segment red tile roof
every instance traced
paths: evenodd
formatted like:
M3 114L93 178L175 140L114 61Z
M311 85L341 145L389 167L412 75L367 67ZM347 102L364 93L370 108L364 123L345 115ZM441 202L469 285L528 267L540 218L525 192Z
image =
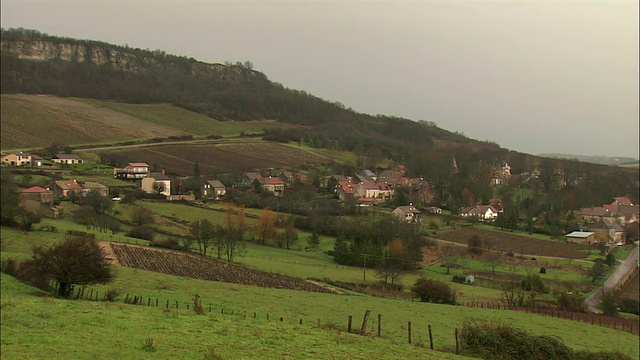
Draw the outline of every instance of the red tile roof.
M51 193L51 191L45 188L43 188L38 186L34 186L21 191L19 192L24 193Z

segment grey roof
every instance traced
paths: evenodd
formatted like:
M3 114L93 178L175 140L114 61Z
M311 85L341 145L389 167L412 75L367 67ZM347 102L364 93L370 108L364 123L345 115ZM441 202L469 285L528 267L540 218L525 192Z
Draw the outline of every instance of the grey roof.
M594 232L589 232L575 231L566 235L568 237L572 237L585 238L594 234Z
M76 154L57 154L53 157L59 159L73 159L77 160L82 159Z
M211 180L206 182L211 185L214 188L227 188L218 180Z
M409 206L398 206L397 209L399 209L406 213L421 213L420 211L413 206L411 205L407 205Z
M170 180L170 177L166 175L161 172L151 172L150 175L150 177L156 180Z

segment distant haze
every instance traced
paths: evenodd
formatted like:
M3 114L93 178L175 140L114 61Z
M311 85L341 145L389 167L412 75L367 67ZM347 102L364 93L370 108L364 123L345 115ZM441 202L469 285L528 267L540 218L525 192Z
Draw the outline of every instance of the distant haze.
M494 141L503 147L532 154L549 153L639 157L638 2L630 0L562 1L444 1L165 1L137 0L117 1L1 0L1 24L3 28L22 27L57 36L96 40L191 57L204 62L251 61L255 69L287 87L305 91L330 101L338 101L359 112L390 115L434 122L444 129L461 132L471 138Z

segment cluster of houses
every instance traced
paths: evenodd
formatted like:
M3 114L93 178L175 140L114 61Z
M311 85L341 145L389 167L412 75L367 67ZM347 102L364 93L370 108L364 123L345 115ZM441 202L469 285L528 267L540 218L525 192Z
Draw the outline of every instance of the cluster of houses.
M612 203L597 207L582 208L578 210L572 210L566 216L573 216L579 223L581 230L566 235L567 241L570 242L586 244L593 244L598 243L598 234L606 237L611 244L623 245L625 227L635 223L638 224L640 211L640 205L633 203L628 197L615 197Z
M58 180L53 182L50 187L46 188L35 186L30 187L19 192L18 197L18 202L21 207L39 215L52 218L57 218L62 210L61 206L55 203L55 200L66 197L79 197L84 196L90 192L96 192L103 196L108 196L110 189L106 186L97 182L92 182L88 181L81 184L74 180L66 180Z
M402 165L398 165L397 169L385 170L377 174L370 170L364 170L354 175L356 176L332 175L326 176L321 179L320 186L324 188L334 187L334 192L341 201L355 200L359 206L369 206L384 202L393 198L398 187L407 187L410 191L409 197L416 202L427 203L434 199L434 195L427 181L422 178L405 176L405 167Z
M410 223L421 223L421 212L412 203L430 203L435 197L427 181L421 178L405 176L405 167L399 164L396 168L385 170L379 173L366 169L352 176L332 175L325 176L320 179L320 187L332 190L341 201L354 201L359 206L372 206L394 198L397 188L402 187L409 190L409 205L397 207L392 213L397 218ZM616 197L612 203L597 207L584 208L570 212L580 224L582 230L566 235L568 242L595 243L598 233L605 234L612 244L623 241L624 226L639 220L639 206L626 197ZM50 217L57 217L61 208L54 206L54 199L85 195L92 190L108 197L109 191L107 186L94 182L79 183L74 180L57 180L48 188L34 186L20 192L20 203L24 207ZM166 175L164 171L152 171L146 162L132 162L122 167L113 169L113 178L140 181L140 190L150 194L162 195L171 200L196 200L193 194L183 194L172 186L172 178ZM258 187L277 196L283 196L287 188L297 180L306 180L304 175L283 171L276 175L264 175L257 171L250 171L243 174L238 186L246 188ZM491 221L497 218L504 210L500 199L491 199L488 204L460 208L460 216L485 221ZM9 166L25 166L38 167L43 166L43 159L38 155L21 152L2 155L2 163ZM220 200L226 196L227 188L218 180L204 180L201 186L200 193L203 199ZM493 165L494 173L491 181L492 185L500 185L512 178L510 166L504 162ZM54 163L71 165L84 163L77 154L57 154L50 159ZM443 211L436 207L430 207L425 210L434 214L439 214ZM457 166L454 158L452 166L454 172Z
M41 167L45 166L45 161L40 155L22 152L17 153L12 153L2 156L1 159L2 164L9 166L32 167ZM49 160L53 163L68 165L83 164L83 159L76 154L56 154Z

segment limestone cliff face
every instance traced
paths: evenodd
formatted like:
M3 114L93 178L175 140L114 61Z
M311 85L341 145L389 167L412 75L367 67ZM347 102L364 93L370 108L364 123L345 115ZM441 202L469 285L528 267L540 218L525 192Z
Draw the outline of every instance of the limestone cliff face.
M46 61L56 59L67 61L83 62L87 62L99 65L111 64L115 69L128 70L136 70L136 56L132 54L120 51L114 48L90 46L80 43L73 43L55 42L43 40L0 40L0 44L2 52L15 56L21 59L36 61Z
M246 81L252 78L267 78L261 73L233 65L213 64L205 63L190 59L173 56L158 55L157 53L145 50L123 48L100 43L98 44L78 42L72 40L66 41L55 41L33 38L0 40L0 49L3 55L7 54L24 60L37 61L49 61L57 59L70 62L89 63L99 66L109 66L116 70L126 71L143 72L150 68L158 66L179 67L193 75L203 75L228 80ZM175 59L180 59L180 66L178 63ZM158 58L166 60L161 62ZM188 68L184 67L188 62Z

